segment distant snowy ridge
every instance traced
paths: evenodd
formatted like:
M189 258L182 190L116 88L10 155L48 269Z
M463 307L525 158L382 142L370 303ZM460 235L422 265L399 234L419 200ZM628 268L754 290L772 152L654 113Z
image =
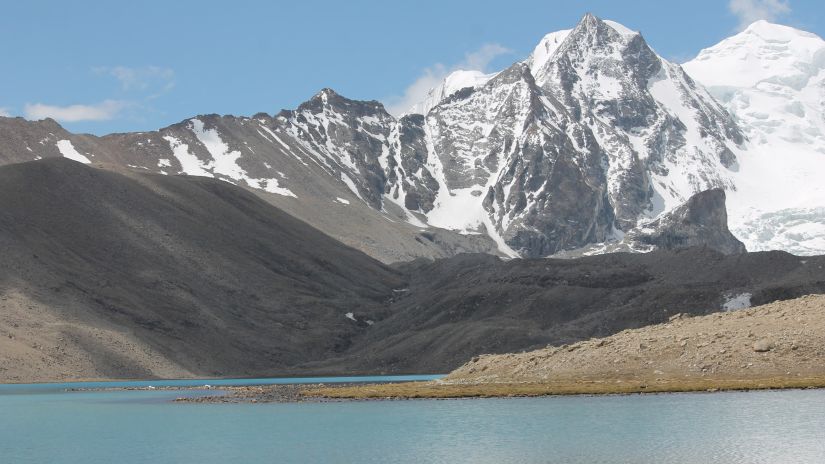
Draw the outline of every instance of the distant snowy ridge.
M427 96L421 101L413 105L407 112L407 114L418 114L425 115L436 105L451 95L460 90L466 88L477 88L483 85L496 75L494 73L488 74L475 70L458 70L450 73L447 77L443 79L440 85L429 90Z

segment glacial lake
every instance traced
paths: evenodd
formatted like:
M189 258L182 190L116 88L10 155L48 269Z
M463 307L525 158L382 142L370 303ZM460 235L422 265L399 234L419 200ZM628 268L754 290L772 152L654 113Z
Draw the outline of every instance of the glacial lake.
M0 385L0 462L7 463L296 463L652 463L727 463L825 463L825 390L766 391L760 392L452 400L429 400L283 404L219 404L171 403L179 395L205 393L157 390L69 392L63 390L78 384ZM183 386L226 383L214 381L191 381ZM297 379L268 380L268 383L297 383ZM130 386L161 385L166 382L148 382ZM399 380L395 378L369 378L373 380ZM226 381L233 385L251 381Z

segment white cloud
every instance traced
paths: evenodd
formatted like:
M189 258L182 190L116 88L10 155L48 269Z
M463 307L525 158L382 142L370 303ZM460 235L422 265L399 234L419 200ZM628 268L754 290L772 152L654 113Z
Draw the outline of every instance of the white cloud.
M466 54L462 61L452 66L447 66L441 63L437 63L425 69L415 81L406 88L402 96L387 97L387 109L391 114L400 115L425 98L430 89L440 84L443 79L452 72L458 70L475 70L489 73L488 66L496 58L512 51L498 44L492 43L484 45L477 50Z
M97 104L88 105L80 104L65 106L57 106L38 103L25 105L24 110L25 117L30 120L38 120L47 118L51 118L63 122L96 121L104 121L114 119L125 108L131 105L129 102L117 100L106 100Z
M175 74L174 69L155 66L133 67L120 66L108 67L95 67L92 72L108 75L118 80L122 91L153 92L148 98L154 98L172 89L175 84Z
M730 0L728 5L729 11L739 18L739 28L743 29L758 20L774 21L778 18L789 13L791 8L788 0Z
M11 114L9 109L4 107L0 107L0 117L11 117Z

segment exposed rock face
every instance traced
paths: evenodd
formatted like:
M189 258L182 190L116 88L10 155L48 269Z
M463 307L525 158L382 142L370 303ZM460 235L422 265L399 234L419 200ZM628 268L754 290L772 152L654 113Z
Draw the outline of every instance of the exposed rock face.
M631 242L666 249L696 246L706 246L726 254L744 253L746 250L744 244L731 234L727 225L727 215L725 205L725 192L721 189L713 189L695 194L684 204L654 221L630 233L627 237Z

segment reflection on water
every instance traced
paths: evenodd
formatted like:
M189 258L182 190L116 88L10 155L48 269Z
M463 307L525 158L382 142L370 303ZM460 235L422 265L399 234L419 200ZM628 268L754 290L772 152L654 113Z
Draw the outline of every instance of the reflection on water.
M434 401L430 400L288 404L191 404L169 403L181 392L145 391L14 394L0 395L0 462L19 463L184 463L270 462L277 463L333 462L372 463L658 463L825 463L825 390L766 392Z

